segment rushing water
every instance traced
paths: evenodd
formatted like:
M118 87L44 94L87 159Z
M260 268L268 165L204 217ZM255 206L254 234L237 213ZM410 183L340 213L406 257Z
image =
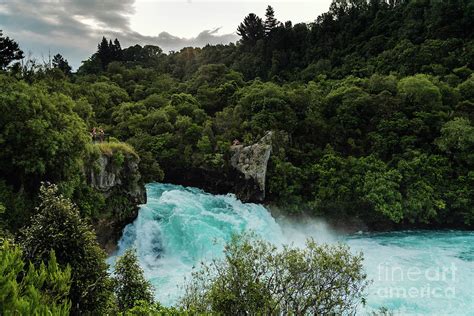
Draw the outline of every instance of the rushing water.
M359 234L348 236L336 236L320 222L297 224L275 220L263 206L254 204L244 204L231 195L212 195L195 188L156 183L147 185L148 201L141 209L135 222L126 227L118 248L118 255L129 247L135 247L146 276L156 288L157 299L165 305L172 305L182 293L179 286L201 262L221 255L223 246L233 233L252 230L265 239L279 245L291 243L301 247L308 236L320 242L333 242L340 241L348 243L354 252L363 251L366 272L373 281L368 291L368 304L360 315L383 306L399 314L451 315L474 315L474 232L442 231L421 231L378 234Z

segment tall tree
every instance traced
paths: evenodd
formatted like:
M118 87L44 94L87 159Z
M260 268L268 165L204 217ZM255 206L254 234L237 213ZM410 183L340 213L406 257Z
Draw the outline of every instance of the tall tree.
M0 69L4 69L8 67L12 61L19 60L24 57L23 52L19 47L18 43L8 37L3 36L2 30L0 30Z
M112 43L112 40L107 40L104 36L101 41L98 45L98 49L96 55L96 56L100 61L103 69L105 69L110 62L115 61L121 60L122 55L122 51L120 43L117 37Z
M263 38L265 33L264 31L264 27L262 19L253 13L251 13L245 17L243 22L239 25L237 30L237 34L241 36L242 44L255 44L258 40Z
M71 69L72 69L68 62L62 55L58 53L53 58L52 62L53 68L57 68L63 71L64 73L64 74L68 75L71 73Z
M120 311L124 312L136 306L140 301L149 304L153 304L153 295L151 283L145 279L143 272L138 262L135 250L129 249L117 260L115 267L115 292L117 297L117 301Z
M102 66L103 70L107 66L111 59L111 48L109 44L109 43L105 37L103 37L101 41L98 45L98 49L96 54L99 59L100 59Z
M265 18L266 17L264 24L265 34L267 34L268 35L274 28L278 26L278 22L276 18L274 16L275 13L273 7L269 5L266 10Z
M108 46L111 48L112 56L112 60L110 61L117 61L122 59L122 52L121 45L118 39L116 37L112 44Z
M77 315L90 314L102 315L107 313L112 293L112 284L107 271L108 266L105 261L106 255L97 243L95 234L81 217L77 208L70 200L59 194L57 185L43 185L40 190L40 197L41 203L37 209L37 213L32 219L30 225L22 231L22 242L27 258L33 262L38 263L48 258L50 249L55 251L58 262L61 266L71 265L72 281L69 297L72 303L72 312Z

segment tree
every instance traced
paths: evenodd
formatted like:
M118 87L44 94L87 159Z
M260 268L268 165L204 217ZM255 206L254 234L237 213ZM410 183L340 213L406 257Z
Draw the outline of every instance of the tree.
M43 85L30 85L15 80L10 77L0 75L0 113L0 138L2 142L0 153L0 172L5 180L17 188L21 186L29 192L33 192L38 189L41 181L49 181L57 183L74 180L80 173L82 167L81 163L88 137L84 123L73 110L75 103L68 97L59 93L49 94Z
M430 81L428 76L421 74L414 76L406 77L400 80L398 84L398 90L400 95L403 99L408 109L414 112L419 111L434 111L439 110L442 104L442 96L438 87L437 87Z
M9 66L11 62L24 58L23 51L19 47L18 43L8 37L4 37L1 29L0 31L0 69L5 69Z
M120 43L117 38L112 43L112 40L107 40L104 36L101 41L98 45L98 49L95 55L100 61L104 71L107 67L107 65L113 61L121 60L122 52Z
M68 75L70 74L72 69L67 60L63 58L63 56L62 55L58 53L53 58L52 62L53 68L57 68L61 70L64 74Z
M72 282L69 297L72 303L72 313L77 314L106 314L109 305L111 296L111 281L107 272L106 255L97 243L95 234L80 216L77 207L68 199L59 194L57 186L45 184L40 189L40 206L36 209L37 213L31 220L31 224L23 230L21 239L26 258L37 264L43 260L47 259L50 249L55 251L59 265L64 267L68 265L72 268Z
M101 41L98 45L98 49L96 55L100 61L102 65L102 69L105 69L108 64L111 60L111 54L112 56L110 44L104 36Z
M237 30L237 34L241 36L242 43L251 45L256 43L258 40L263 39L265 33L263 24L262 19L253 13L251 13L245 17L243 22L239 25Z
M137 306L139 302L152 305L154 301L151 283L145 279L143 272L138 262L135 250L129 248L117 261L115 265L115 291L120 312L124 312Z
M0 240L0 313L3 315L69 315L71 303L68 297L71 281L71 270L69 266L62 270L57 263L54 251L49 251L47 265L43 261L36 267L30 263L27 269L22 258L22 250L16 245L12 244L6 240Z
M461 117L457 117L452 120L444 124L441 130L441 136L436 141L437 146L443 151L448 153L457 155L458 161L464 160L469 163L469 162L474 163L473 158L472 160L474 149L474 128L468 119Z
M274 16L274 9L269 5L266 10L264 26L265 34L268 35L272 30L278 26L278 21Z
M116 37L112 45L109 44L110 49L111 47L112 59L114 61L121 60L122 51L120 42L119 41Z
M210 313L234 315L262 314L329 315L349 314L354 313L358 305L363 299L363 294L368 282L363 271L362 255L352 255L347 247L342 245L317 245L313 240L308 240L304 249L300 249L287 246L280 250L266 241L257 239L252 233L233 237L225 247L223 259L204 264L200 271L193 273L192 279L185 287L185 294L179 303L184 307L200 313Z

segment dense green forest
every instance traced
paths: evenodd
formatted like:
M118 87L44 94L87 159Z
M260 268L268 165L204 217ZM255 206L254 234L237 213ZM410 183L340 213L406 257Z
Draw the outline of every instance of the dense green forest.
M26 59L18 44L6 34L0 34L0 227L5 238L14 238L19 245L3 244L11 260L35 262L30 274L51 272L57 280L27 281L49 290L41 297L28 291L12 290L21 299L29 295L47 304L56 312L90 312L98 309L134 307L124 301L111 308L110 294L114 287L107 275L103 253L93 241L87 223L99 219L105 207L103 200L87 185L83 168L96 152L89 133L95 127L102 127L112 140L129 143L141 160L140 171L146 182L158 181L179 182L180 175L198 170L227 173L230 144L235 139L251 144L271 129L276 135L267 175L267 203L277 206L286 213L361 219L374 226L378 223L432 227L472 227L474 221L474 2L470 0L439 1L435 0L335 0L328 11L309 24L278 21L272 7L268 8L264 18L250 13L238 27L239 43L198 48L187 47L177 52L164 53L159 47L150 45L122 48L118 39L102 39L96 51L73 73L65 57L57 54L50 63L42 64ZM61 244L60 230L47 236L40 231L41 223L61 216L70 218L71 230L81 237L73 243ZM76 256L61 247L73 247L83 252ZM96 279L93 292L81 292ZM98 275L85 277L84 271L93 271ZM86 265L77 258L91 257ZM39 249L31 240L42 240ZM140 304L146 305L149 298L146 294Z

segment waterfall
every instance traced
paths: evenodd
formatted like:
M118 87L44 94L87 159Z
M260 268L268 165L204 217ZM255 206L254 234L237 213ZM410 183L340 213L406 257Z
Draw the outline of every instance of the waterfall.
M378 234L358 234L350 236L336 235L320 221L313 221L297 224L274 219L265 207L256 204L242 203L233 195L212 195L198 189L166 184L153 183L147 185L148 203L142 206L136 220L125 228L116 254L110 258L110 263L127 248L135 247L145 275L155 287L156 298L164 305L173 305L182 294L180 286L193 270L199 268L200 262L207 261L222 255L223 246L230 240L232 234L252 230L260 237L277 245L290 244L303 247L306 238L311 237L320 242L347 242L354 252L362 251L365 257L364 264L368 277L374 281L368 292L368 304L361 314L383 306L404 314L447 314L466 315L474 310L474 232L438 231L405 232ZM436 270L449 269L444 276L436 274Z

